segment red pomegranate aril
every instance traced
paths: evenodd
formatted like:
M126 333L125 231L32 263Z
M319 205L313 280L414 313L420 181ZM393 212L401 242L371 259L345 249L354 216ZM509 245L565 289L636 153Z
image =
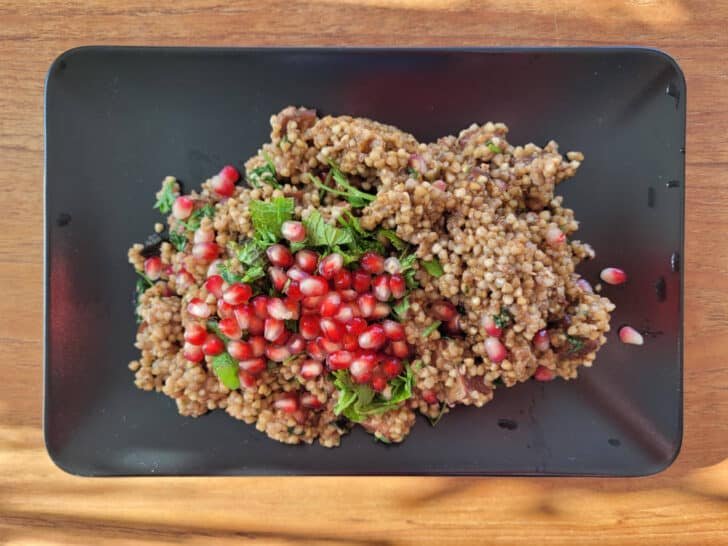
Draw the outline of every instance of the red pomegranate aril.
M300 374L303 378L308 379L314 379L318 377L322 374L323 370L323 365L318 361L311 359L307 359L302 362L300 370Z
M329 292L324 296L319 309L319 312L322 317L332 317L337 314L341 306L342 300L340 295L336 292Z
M300 318L299 323L299 332L304 339L309 340L315 339L320 333L319 318L314 315L305 315Z
M436 394L433 390L426 390L422 392L422 397L425 402L429 404L435 404L439 402L439 401Z
M388 301L391 296L391 291L389 285L389 281L390 277L386 274L382 274L374 278L372 285L372 291L377 300L384 302Z
M287 296L288 300L296 302L300 302L304 297L300 290L300 285L298 281L291 280L285 288L284 292Z
M389 287L393 298L399 299L405 296L407 288L406 286L406 282L403 276L399 274L393 274L389 280Z
M162 262L160 256L154 256L147 258L144 262L144 271L146 275L150 280L155 281L161 276L162 270Z
M391 307L387 303L381 302L377 302L373 311L370 317L373 320L380 320L385 318L390 315L391 311Z
M291 353L292 354L298 354L304 351L306 347L306 340L299 334L294 334L290 336L286 346Z
M310 274L304 271L297 266L293 266L287 270L286 274L291 280L299 283L306 278L310 277Z
M553 225L546 230L545 238L548 245L554 246L558 246L562 244L566 241L566 236L557 226Z
M185 343L183 349L183 355L185 359L191 362L197 363L201 362L204 358L204 354L203 349L199 344Z
M297 267L302 271L309 274L313 274L317 268L319 257L317 253L311 250L304 249L297 252L295 256L295 262Z
M371 252L367 252L360 258L360 264L362 268L365 271L371 274L378 275L384 272L384 258L378 254Z
M269 277L274 288L278 291L283 291L284 288L287 282L291 281L282 268L278 267L271 267L268 271Z
M310 276L300 281L300 287L301 291L304 296L323 296L330 290L327 281L323 277L317 276Z
M366 271L362 270L355 270L352 275L352 286L355 291L361 294L366 292L369 290L371 283L371 277Z
M263 358L257 357L259 358L254 358L240 361L238 364L239 368L253 375L256 375L264 371L267 366L266 360Z
M347 332L342 339L342 345L344 350L351 351L355 351L359 348L358 345L358 336L354 334Z
M240 381L241 385L247 389L252 389L256 387L257 381L255 376L243 370L239 370L238 376Z
M644 345L644 338L642 334L631 326L625 325L620 328L618 332L621 341L626 344L639 345Z
M403 367L402 366L401 360L395 357L391 356L384 359L381 364L382 371L387 378L391 379L398 376L401 372Z
M306 393L301 396L300 400L301 406L311 409L318 409L323 406L322 402L314 395L310 393Z
M358 298L359 294L355 290L351 289L345 289L339 291L343 301L348 302L353 302Z
M351 288L352 282L352 274L349 270L341 269L335 273L333 277L333 283L336 289L340 291L347 290Z
M430 309L430 315L436 319L445 322L449 321L457 315L457 310L453 304L445 300L440 300L434 303L433 303Z
M283 237L289 241L294 242L300 242L306 239L306 230L304 226L301 222L297 221L287 221L282 224L281 229L281 233Z
M331 370L335 370L348 369L354 358L354 355L350 352L346 350L338 350L328 355L327 360L327 365Z
M363 317L370 317L374 311L377 301L374 295L370 293L366 293L359 296L357 300L357 304L360 310Z
M353 379L358 383L367 383L371 380L374 364L371 360L360 357L353 359L349 367L349 371Z
M286 247L280 244L274 244L267 248L266 253L268 259L272 265L285 268L290 268L293 264L293 256L290 250Z
M202 243L207 243L215 241L215 232L211 229L207 229L199 228L195 230L193 238L193 243L197 244Z
M334 319L325 317L320 319L319 323L321 331L325 337L332 341L337 342L341 341L345 333L345 329L343 325L337 322Z
M223 342L219 337L211 333L207 335L207 336L202 346L202 349L205 355L211 356L215 356L224 352L225 346Z
M550 345L550 339L547 330L543 329L536 333L533 339L533 344L534 348L540 351L545 351L549 349Z
M318 314L321 304L323 301L323 296L310 296L308 297L304 297L301 301L301 305L304 309L313 310L317 314Z
M207 330L205 326L199 323L193 322L185 326L184 337L185 341L193 345L201 345L204 341L207 335Z
M264 325L264 336L266 340L271 341L275 341L285 330L285 326L283 320L272 318L266 318Z
M354 318L345 325L346 331L357 336L364 332L368 325L367 321L365 319L356 317Z
M208 278L203 285L207 292L214 295L218 299L222 297L223 291L223 286L225 282L223 278L219 275L213 275Z
M608 284L613 285L618 285L623 283L627 281L627 276L625 272L618 268L610 267L602 270L600 274L601 279Z
M408 358L410 353L410 348L406 341L392 341L390 344L392 355L398 357L396 358L404 359Z
M246 303L249 301L252 295L252 289L249 284L239 283L235 283L223 292L223 300L231 305L235 306Z
M307 354L313 359L318 361L322 361L326 358L327 354L317 341L323 338L316 338L318 339L308 341L306 349Z
M265 348L267 344L265 339L261 335L256 335L247 340L250 346L254 357L259 357L263 356L265 352Z
M386 341L386 335L383 327L377 324L371 326L359 336L358 341L360 347L364 349L378 349L384 345Z
M319 346L324 352L325 354L329 354L337 351L342 349L343 347L341 342L334 341L325 337L320 337L316 341Z
M233 313L241 329L246 330L249 328L250 322L253 318L256 318L254 310L250 304L244 304L234 308Z
M234 184L240 179L240 174L238 170L234 166L230 165L225 165L221 170L218 175L222 178Z
M276 319L282 320L286 320L291 319L290 313L282 299L275 297L270 297L267 302L267 313L269 317Z
M221 318L226 318L234 316L234 307L226 302L222 299L217 300L217 315Z
M268 300L267 296L261 295L257 296L251 300L251 304L254 311L255 316L261 319L264 319L268 317L268 313L267 308Z
M484 343L487 355L491 361L495 363L499 363L505 359L506 355L506 351L505 347L498 338L494 337L488 337Z
M393 256L386 259L384 263L384 267L385 271L391 275L398 274L401 269L401 264L398 258Z
M210 181L211 189L217 194L223 197L230 197L234 194L235 188L235 184L227 177L223 177L218 174L212 177Z
M180 220L184 220L188 218L192 213L194 206L194 202L188 197L184 196L180 196L175 199L172 208L172 214L176 219Z
M502 334L502 329L497 325L493 316L486 313L481 319L481 323L485 331L489 336L496 337L500 337Z
M297 412L299 406L299 402L296 396L287 393L284 397L280 398L273 403L274 408L290 414Z
M189 301L187 308L187 312L194 317L203 319L207 318L211 315L211 311L209 306L206 302L199 298L194 298Z
M332 253L323 258L320 262L318 268L320 275L326 279L330 280L334 278L335 274L342 270L344 264L343 257L337 253Z
M381 392L386 388L387 384L387 380L384 376L380 375L376 375L376 368L374 374L370 381L370 385L373 390L377 392Z
M353 310L352 305L348 304L342 304L336 313L332 317L338 322L344 324L350 321L354 318L354 314ZM322 315L324 314L322 309Z
M289 298L287 298L283 301L289 316L288 320L298 320L300 313L300 305L298 301L293 300Z
M265 320L255 316L251 320L248 329L248 334L256 336L262 336L264 332L264 328Z
M214 242L204 242L200 243L194 244L192 248L192 255L198 260L205 262L209 262L217 258L221 248Z
M458 314L447 322L445 325L445 330L448 334L455 335L462 333L462 317Z
M188 288L195 283L195 279L190 273L185 270L176 273L175 280L176 287L178 291L184 291Z
M534 374L534 378L538 381L546 382L555 379L555 373L550 369L543 366L539 365L536 370Z
M387 338L393 341L399 341L405 339L405 331L403 326L401 323L391 320L384 320L381 325Z
M242 335L242 331L235 317L228 317L220 320L218 326L221 332L227 337L231 339L240 339Z
M291 352L289 350L286 346L268 345L265 353L267 358L272 361L277 362L282 362L291 356Z
M244 360L250 359L254 357L251 345L247 342L238 340L233 340L228 343L227 347L227 351L234 359L239 361Z
M208 267L206 275L208 278L219 274L218 266L224 262L220 259L216 259L211 262Z
M272 342L276 345L286 345L288 341L291 336L290 332L286 330L285 330Z

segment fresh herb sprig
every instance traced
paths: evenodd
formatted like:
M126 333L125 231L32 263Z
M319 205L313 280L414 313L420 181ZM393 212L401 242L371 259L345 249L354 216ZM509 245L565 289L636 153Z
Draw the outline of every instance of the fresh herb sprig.
M333 373L335 378L334 384L339 392L339 398L334 409L335 415L343 415L351 421L360 422L372 415L384 413L396 408L404 401L411 397L414 383L414 374L412 368L405 363L405 370L401 375L393 379L389 384L391 395L387 400L368 386L354 383L346 370L340 370Z
M329 164L331 176L337 187L333 188L323 183L320 178L309 173L309 178L314 185L321 190L343 197L351 204L352 208L363 208L376 199L376 195L367 193L350 184L347 178L341 171L333 160L329 160Z
M154 205L154 208L159 210L163 214L168 214L172 211L172 207L178 195L175 191L176 178L172 177L166 177L162 184L162 187L160 191L157 195L157 200Z
M246 174L246 178L248 182L252 187L259 188L263 184L268 184L275 188L281 188L281 185L278 180L275 165L267 153L263 152L263 157L265 161L265 164L253 169Z

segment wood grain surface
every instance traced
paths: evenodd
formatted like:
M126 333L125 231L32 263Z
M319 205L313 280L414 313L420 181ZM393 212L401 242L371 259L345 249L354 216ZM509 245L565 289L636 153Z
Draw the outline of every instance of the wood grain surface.
M230 2L219 0L163 1L131 0L102 1L0 0L0 354L3 376L0 382L0 544L233 544L249 540L259 544L591 544L694 545L728 544L728 285L728 145L728 3L724 1L580 0L512 1L420 0L285 0ZM43 95L44 75L52 60L67 48L86 44L183 45L643 45L661 47L676 58L687 75L688 93L685 390L685 432L682 452L672 467L657 476L637 479L259 478L84 479L66 475L52 464L45 451L41 434Z

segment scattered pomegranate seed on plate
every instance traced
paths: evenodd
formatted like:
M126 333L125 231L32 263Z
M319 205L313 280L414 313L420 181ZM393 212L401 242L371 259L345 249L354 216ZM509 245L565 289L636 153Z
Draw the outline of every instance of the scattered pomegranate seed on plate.
M618 285L623 283L627 281L627 276L625 272L621 269L612 267L609 267L602 270L600 274L600 278L606 283L612 285Z
M640 345L644 345L644 339L642 335L635 329L629 326L624 326L619 329L619 336L621 341L626 344Z

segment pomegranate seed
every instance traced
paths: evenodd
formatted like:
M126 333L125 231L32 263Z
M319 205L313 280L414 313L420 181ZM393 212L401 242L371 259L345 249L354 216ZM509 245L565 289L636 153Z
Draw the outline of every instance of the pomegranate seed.
M299 334L294 334L289 338L287 345L288 350L293 354L298 354L304 351L306 347L306 340Z
M354 359L354 355L350 352L345 350L339 350L329 354L326 361L328 366L331 370L336 370L347 369L350 365Z
M242 386L243 386L247 389L253 389L256 385L257 381L255 376L241 369L238 374L239 379Z
M267 307L268 299L266 296L261 295L255 297L251 302L255 314L259 319L264 319L268 317Z
M266 340L271 341L275 341L285 330L285 328L283 320L272 318L266 318L264 325L264 336Z
M325 337L319 337L316 341L326 355L342 349L344 347L340 342L334 341Z
M624 326L619 329L619 336L621 341L626 344L643 345L644 341L643 337L638 331L633 328L629 326Z
M386 341L386 337L385 332L382 326L376 324L371 326L359 336L358 341L360 347L364 349L378 349L383 346Z
M282 299L275 297L270 297L267 302L267 312L268 316L274 319L287 320L292 318L290 313Z
M196 259L200 261L207 262L214 260L218 255L220 251L220 247L216 243L210 242L203 243L198 243L193 245L192 250L192 254Z
M190 273L185 270L181 270L175 277L175 284L178 292L184 291L188 288L195 283L195 279Z
M317 341L324 338L317 338L316 340L312 340L308 341L307 345L306 350L309 356L313 359L318 361L322 361L326 358L327 354L323 349Z
M261 335L257 335L252 337L248 340L252 351L252 355L255 357L259 357L263 356L265 352L265 348L267 344L265 339Z
M284 329L284 331L272 342L276 345L283 345L287 344L288 341L291 335L292 334L288 331Z
M432 304L430 311L431 316L440 321L445 322L449 321L457 315L457 311L454 305L448 301L444 300L440 300Z
M205 243L209 243L215 241L215 234L213 230L209 229L198 228L194 233L193 240L194 244Z
M374 391L379 392L383 391L387 385L387 380L384 376L375 374L379 370L375 368L374 374L370 382L371 387Z
M236 183L240 179L240 175L238 170L234 166L230 165L225 165L221 170L218 175L221 178L226 180L232 183Z
M462 333L462 320L460 315L458 314L445 324L445 328L446 332L452 335L456 335Z
M228 353L236 360L240 361L250 359L254 356L250 343L244 341L234 340L228 343L227 348Z
M223 291L224 279L219 275L213 275L208 278L203 285L207 292L214 295L218 299L222 297Z
M200 362L204 359L204 355L203 348L199 344L185 343L183 349L183 355L185 359L191 362L196 363Z
M317 314L323 301L323 296L308 296L310 297L305 297L301 300L301 304L303 308L315 311Z
M289 320L298 320L300 313L300 306L299 302L288 298L283 301L289 316Z
M337 314L341 306L341 296L336 292L330 292L324 296L320 306L319 312L322 317L331 317Z
M407 288L406 286L406 282L403 276L399 274L393 274L389 280L389 288L393 297L396 299L399 299L405 296Z
M403 325L398 322L391 320L384 320L381 325L387 338L394 341L399 341L405 339L405 331Z
M384 272L384 258L378 254L371 252L367 252L360 258L360 264L362 268L365 271L371 274L378 275Z
M230 197L234 194L235 186L233 182L229 178L220 176L221 175L216 175L211 178L211 189L217 194L223 197Z
M250 322L253 318L257 318L251 305L249 304L244 304L234 308L233 313L241 329L246 330L249 328Z
M211 315L211 311L208 304L200 298L194 298L189 301L187 308L187 312L194 317L203 319L207 318Z
M299 331L302 337L307 340L311 340L316 338L320 334L319 318L313 315L305 315L300 318L299 323Z
M172 208L172 213L175 218L179 220L184 220L190 216L192 212L194 207L194 202L188 197L184 196L180 196L175 199Z
M144 270L146 275L149 279L153 281L157 280L161 276L162 268L162 262L160 256L153 256L148 258L144 262Z
M349 369L350 374L355 381L359 383L368 383L371 379L374 363L368 359L359 357L352 360Z
M184 338L186 342L195 345L201 345L204 341L207 335L206 327L201 324L193 322L187 325L184 332Z
M343 257L337 253L332 253L322 259L319 264L318 268L320 275L326 279L333 279L336 274L343 269Z
M533 339L533 344L534 348L540 351L545 351L549 349L550 345L550 339L547 330L543 329L536 333Z
M267 358L272 361L277 362L282 362L287 359L291 356L291 352L286 346L282 346L268 345L265 353Z
M352 284L352 276L351 272L345 269L341 269L335 273L333 277L333 282L336 289L341 291L346 290L350 288Z
M319 399L314 395L310 393L305 393L307 394L302 395L300 401L302 406L307 408L314 409L320 409L323 405Z
M226 318L234 316L234 310L235 308L231 305L227 303L222 299L217 300L217 313L220 318Z
M309 273L304 271L297 266L294 266L288 269L286 273L289 278L293 281L299 282L309 277Z
M484 345L488 356L490 360L494 363L499 363L505 359L506 355L506 351L505 347L498 338L494 337L488 337L485 341Z
M429 404L435 404L439 402L439 401L436 394L433 390L426 390L422 392L422 397L425 402Z
M239 283L235 283L223 292L223 300L231 305L236 306L248 302L252 295L252 289L249 284Z
M287 296L288 300L296 302L300 302L304 297L300 290L300 285L298 281L291 280L287 287L284 291Z
M329 288L327 281L323 277L317 276L311 276L300 281L300 287L301 291L304 296L320 296L324 295L328 292Z
M357 300L357 304L361 312L362 316L366 317L370 317L374 311L377 302L375 297L372 293L367 293L359 296Z
M280 244L274 244L267 248L266 253L267 256L272 265L287 268L293 266L293 256L288 248Z
M235 317L228 317L220 320L218 326L223 334L227 337L231 339L240 339L242 335L242 331Z
M558 246L562 244L566 241L566 236L556 225L551 225L546 231L545 239L548 245L554 246Z
M253 375L256 375L264 371L267 366L266 360L263 358L253 358L251 359L243 360L238 363L239 368Z
M347 332L342 339L342 345L344 350L351 351L355 351L359 348L358 345L358 336L354 334Z
M543 366L539 365L536 370L534 374L534 378L538 381L546 382L553 380L555 376L554 372L550 369Z
M209 333L206 338L202 346L202 349L205 355L214 356L220 354L225 351L225 346L222 340L217 336L213 334Z
M249 334L255 336L262 336L264 333L264 319L260 319L259 317L255 316L251 320L248 329Z
M383 372L387 378L391 379L398 376L401 372L403 367L402 366L401 360L395 357L388 357L383 360L381 366Z
M284 270L278 267L271 267L268 271L269 277L274 288L278 291L283 291L285 286L287 282L291 282L289 278L284 271Z
M321 331L325 337L332 341L337 342L342 341L345 331L344 326L334 320L330 318L321 318L319 323Z
M391 311L391 307L387 303L381 302L377 302L373 311L370 317L373 320L380 320L390 315Z
M367 321L361 318L354 318L346 324L346 331L353 334L357 336L364 332L368 326Z
M358 297L359 295L355 290L351 289L344 289L339 292L341 296L343 301L347 302L351 302L355 301Z
M436 188L444 192L447 188L447 184L442 180L435 180L432 185Z
M274 408L290 414L295 413L298 409L298 400L294 395L290 395L288 393L283 397L278 399L273 403Z
M377 300L384 302L388 301L391 296L391 291L389 285L389 275L383 274L375 277L372 283L372 290Z
M300 242L306 239L306 230L304 226L301 222L297 221L287 221L282 224L281 229L282 236L289 241L294 242Z
M393 256L386 259L384 263L384 268L386 272L392 275L400 273L401 269L401 265L399 259Z
M295 262L299 269L309 274L313 274L317 267L319 258L319 256L315 251L305 249L297 252L295 256Z
M427 170L427 165L423 157L419 154L411 154L409 160L409 166L419 173L419 175L424 175Z
M218 266L223 262L221 259L217 259L212 261L208 267L208 269L206 275L208 278L215 275L219 275Z
M627 278L626 274L623 270L616 268L610 267L602 270L600 274L600 278L608 284L613 285L618 285L626 282Z
M350 321L354 318L354 314L352 306L349 304L342 304L336 313L332 316L338 323L344 324ZM321 315L324 315L322 307Z
M366 272L362 270L354 271L352 278L352 285L355 291L361 294L366 292L369 290L371 282L371 276Z
M586 279L580 278L574 283L583 291L590 294L594 294L593 289L591 285Z
M410 348L406 341L392 341L390 344L392 355L396 356L397 358L404 359L408 358L410 353Z
M485 331L489 336L496 337L500 337L502 334L502 329L497 325L493 316L488 314L482 315L481 323Z
M318 377L322 374L323 370L323 365L319 362L312 359L308 359L303 361L301 365L300 374L303 378L308 379L314 379Z

